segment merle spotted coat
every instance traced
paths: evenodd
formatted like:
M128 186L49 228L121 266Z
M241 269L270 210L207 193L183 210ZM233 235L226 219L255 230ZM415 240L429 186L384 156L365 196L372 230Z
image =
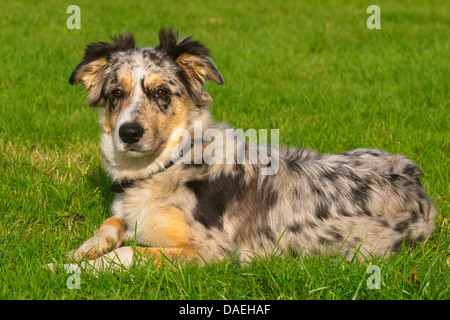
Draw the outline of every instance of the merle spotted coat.
M106 219L96 234L71 253L75 260L90 258L84 265L105 268L116 262L128 267L137 257L153 258L156 263L161 263L163 255L171 260L177 257L184 261L215 261L233 253L241 262L256 254L263 256L267 253L305 255L328 254L338 252L351 259L355 254L381 256L397 253L404 243L423 242L433 232L436 212L419 179L422 172L409 160L401 155L392 155L376 149L359 149L335 155L321 154L305 149L268 149L278 160L278 171L272 175L261 175L263 164L250 162L225 164L173 162L173 150L180 140L176 133L181 129L193 134L195 121L202 124L202 130L215 129L227 136L228 125L212 121L207 105L213 100L203 86L208 79L222 85L222 77L210 57L208 49L190 37L179 41L174 31L160 30L158 46L144 48L136 47L133 36L125 35L112 38L112 43L95 43L88 46L83 60L75 69L70 79L71 84L82 83L88 90L88 100L91 105L102 108L100 122L102 127L101 146L106 170L114 182L112 187L117 193L112 205L112 217ZM204 150L212 142L192 139L183 145L190 150L197 146ZM235 139L244 143L246 161L251 152L259 149L236 134ZM126 239L136 241L141 247L122 246ZM229 147L222 146L227 156L231 152Z

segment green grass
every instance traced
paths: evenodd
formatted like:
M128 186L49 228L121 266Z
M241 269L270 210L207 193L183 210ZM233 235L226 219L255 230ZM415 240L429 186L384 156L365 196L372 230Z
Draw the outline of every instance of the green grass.
M365 9L372 3L365 1L335 1L300 3L296 1L225 1L221 3L206 1L160 1L136 2L120 1L100 3L92 1L3 2L0 20L0 195L0 299L450 299L449 166L449 141L450 7L447 1L380 1L382 30L367 30ZM126 273L102 274L96 278L82 272L80 289L68 290L66 282L69 275L61 270L52 275L40 267L47 263L62 260L65 254L93 234L103 220L109 216L109 205L113 196L108 190L110 181L103 171L98 145L100 128L97 123L97 111L87 106L83 88L68 86L68 78L82 56L85 45L94 41L106 41L108 35L120 32L134 32L139 46L156 46L158 29L163 26L178 28L182 36L193 35L207 45L225 81L222 87L209 83L208 88L214 100L211 110L216 121L225 121L238 128L279 129L281 144L313 148L321 152L336 153L359 147L373 147L407 155L426 173L422 180L439 211L436 231L426 244L388 259L375 259L364 263L342 261L336 257L256 260L249 266L238 267L229 260L201 268L196 265L175 268L163 267L158 269L149 264ZM66 28L67 8L72 3L81 7L81 30L70 30ZM370 290L365 283L371 274L365 272L370 264L381 269L381 289Z

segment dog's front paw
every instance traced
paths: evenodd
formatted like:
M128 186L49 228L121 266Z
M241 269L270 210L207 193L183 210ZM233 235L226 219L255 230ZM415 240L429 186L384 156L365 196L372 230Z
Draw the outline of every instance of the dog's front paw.
M83 243L78 249L69 252L68 257L76 261L80 261L85 257L89 259L95 259L101 256L110 251L120 247L121 242L116 239L112 236L106 233L100 232L88 240Z

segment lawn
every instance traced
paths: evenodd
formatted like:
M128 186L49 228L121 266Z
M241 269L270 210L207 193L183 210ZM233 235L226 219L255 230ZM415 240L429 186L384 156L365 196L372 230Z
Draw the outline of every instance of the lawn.
M381 29L368 30L366 8L373 3L365 1L243 1L140 1L133 4L129 1L51 1L1 1L0 31L0 299L321 299L450 299L450 181L449 177L450 97L450 6L448 1L378 1L381 12ZM66 282L71 275L59 269L54 275L40 267L46 263L64 260L64 255L90 237L105 218L110 216L109 205L114 195L108 191L110 181L103 171L99 143L98 110L88 107L82 87L67 84L70 74L82 57L84 48L90 42L108 40L108 35L133 31L139 47L157 45L157 32L160 27L176 27L182 36L192 35L207 45L224 79L224 85L207 84L214 101L210 108L215 120L228 122L236 128L279 129L280 144L311 148L326 153L338 153L358 147L373 147L408 155L424 172L422 182L439 210L435 231L426 244L387 259L347 262L336 257L255 259L249 266L238 267L230 259L201 268L197 265L155 268L150 264L121 273L94 276L81 272L80 289L69 289ZM81 29L68 29L66 23L70 15L65 11L73 3L81 8ZM368 266L376 266L380 277L380 289L370 289L371 273Z

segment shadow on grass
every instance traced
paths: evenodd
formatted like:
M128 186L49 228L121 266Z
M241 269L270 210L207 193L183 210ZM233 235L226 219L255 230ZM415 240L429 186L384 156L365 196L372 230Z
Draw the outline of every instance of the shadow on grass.
M110 206L114 198L114 193L109 190L112 181L110 177L106 173L103 166L99 165L94 167L86 177L86 181L89 183L90 187L93 191L99 192L105 206L108 207Z

